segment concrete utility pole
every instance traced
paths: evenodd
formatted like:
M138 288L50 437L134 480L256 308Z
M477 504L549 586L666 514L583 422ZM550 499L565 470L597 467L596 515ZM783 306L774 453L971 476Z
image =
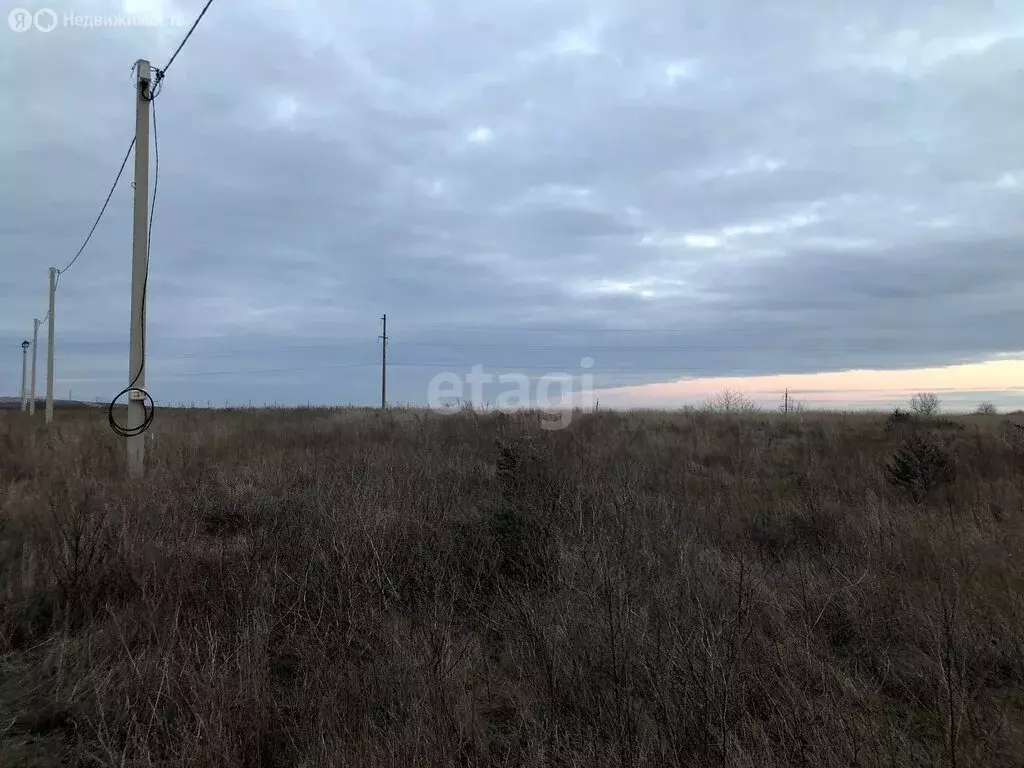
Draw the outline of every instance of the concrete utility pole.
M20 395L21 401L21 409L23 412L27 410L27 351L30 344L27 340L22 342L21 346L23 355L22 366L22 370L21 391Z
M36 403L37 359L38 333L40 322L38 319L34 319L34 324L32 346L32 355L29 398L29 414L34 416Z
M47 374L47 398L45 416L45 422L48 426L53 422L54 412L53 392L54 388L54 356L55 334L55 298L57 274L57 269L52 266L49 270L49 306L48 329Z
M137 430L144 424L146 415L143 390L145 386L145 296L148 261L147 240L150 111L151 89L151 69L149 60L139 60L136 65L137 84L136 93L136 125L134 178L135 182L134 202L132 266L128 411L124 427L129 430ZM131 477L141 477L144 471L145 451L145 437L140 433L126 438L128 470Z
M382 358L381 381L381 410L386 409L387 405L386 394L386 376L387 354L387 345L388 341L387 330L387 318L385 313L382 317L382 335L378 338L382 343Z

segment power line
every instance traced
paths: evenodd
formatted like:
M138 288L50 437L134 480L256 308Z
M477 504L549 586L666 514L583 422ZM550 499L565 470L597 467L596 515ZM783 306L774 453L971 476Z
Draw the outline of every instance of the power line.
M61 273L70 269L84 251L95 231L106 210L125 168L135 144L135 138L133 137L114 181L100 211L93 224L84 242L75 255L66 266L58 270L58 280Z
M343 364L319 366L311 368L307 367L270 369L242 370L236 370L205 372L192 372L163 374L158 378L186 378L212 376L237 375L246 375L288 373L316 370L326 370L360 368L374 368L378 366L379 362L367 363Z
M55 290L63 273L67 271L74 265L89 243L110 202L123 173L135 145L135 137L133 137L126 152L113 183L94 222L81 246L68 264L56 272ZM50 321L50 312L48 308L46 315L40 322L40 327Z
M187 33L165 66L161 69L156 69L156 79L157 85L161 81L191 36L211 5L213 0L207 0L207 2Z

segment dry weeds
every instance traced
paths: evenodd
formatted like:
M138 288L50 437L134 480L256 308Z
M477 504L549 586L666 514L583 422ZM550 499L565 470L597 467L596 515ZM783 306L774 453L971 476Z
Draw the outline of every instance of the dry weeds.
M923 766L1007 766L1024 764L1024 434L989 417L927 422L834 414L716 416L693 412L580 415L566 431L542 431L537 415L352 411L160 413L154 428L146 482L126 482L121 447L95 413L63 415L59 436L32 430L20 413L0 415L0 761L3 765L200 766Z

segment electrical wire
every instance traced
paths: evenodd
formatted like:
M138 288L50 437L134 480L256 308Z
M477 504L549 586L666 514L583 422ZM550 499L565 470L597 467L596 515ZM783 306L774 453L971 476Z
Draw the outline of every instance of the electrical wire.
M105 212L127 164L128 160L135 145L135 138L133 137L114 181L98 215L96 218L83 243L75 255L65 267L57 270L57 277L58 283L60 275L70 269L81 255L87 246Z
M128 160L135 145L135 139L133 136L114 181L106 197L98 215L94 221L84 241L72 259L62 268L56 270L56 277L54 289L56 291L61 275L72 267L85 250L105 213L125 169ZM40 326L46 324L50 318L49 308L46 314L40 322Z
M157 70L158 74L157 79L157 85L161 81L191 36L211 5L213 0L207 0L206 4L197 18L167 63L161 70Z
M379 360L371 363L342 364L319 366L315 368L287 368L252 370L236 370L180 373L174 374L166 374L160 378L179 378L234 375L245 375L291 373L299 371L347 369L358 368L377 368L381 365Z

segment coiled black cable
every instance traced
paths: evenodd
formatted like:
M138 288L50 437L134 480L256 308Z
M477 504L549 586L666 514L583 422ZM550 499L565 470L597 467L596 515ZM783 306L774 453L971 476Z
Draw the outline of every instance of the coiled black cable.
M155 405L149 393L140 388L128 387L116 396L108 408L108 423L116 435L127 438L139 436L146 432L151 426L155 416ZM126 394L130 395L135 392L142 393L144 416L143 421L136 427L126 427L118 423L113 415L117 400Z

